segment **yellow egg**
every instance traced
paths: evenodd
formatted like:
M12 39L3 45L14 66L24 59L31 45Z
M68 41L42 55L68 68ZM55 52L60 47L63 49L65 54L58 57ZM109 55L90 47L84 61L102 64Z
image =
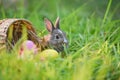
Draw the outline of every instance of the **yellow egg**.
M36 55L38 59L39 56L39 59L43 61L46 60L50 59L54 59L58 57L58 52L52 49L47 49L45 50L40 53L38 54L40 55Z

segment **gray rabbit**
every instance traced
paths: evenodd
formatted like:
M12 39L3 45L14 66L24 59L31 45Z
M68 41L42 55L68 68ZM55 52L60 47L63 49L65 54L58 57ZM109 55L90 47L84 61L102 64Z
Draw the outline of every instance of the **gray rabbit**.
M44 41L43 43L47 44L46 43L48 44L45 46L50 46L51 47L59 52L63 51L65 46L67 49L68 45L68 41L65 34L60 28L60 24L59 23L60 21L59 16L56 20L55 24L53 26L53 24L49 19L45 18L44 21L47 31L48 29L49 34L43 37Z

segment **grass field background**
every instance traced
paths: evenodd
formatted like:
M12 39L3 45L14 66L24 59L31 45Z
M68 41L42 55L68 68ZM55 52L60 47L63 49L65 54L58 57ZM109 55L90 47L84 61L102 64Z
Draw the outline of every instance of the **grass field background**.
M53 0L49 1L45 0L21 0L14 3L9 0L0 0L0 19L9 18L23 18L27 19L32 22L36 29L38 34L42 32L43 32L43 35L47 33L47 31L44 24L43 18L46 17L50 19L54 22L58 15L60 18L60 25L62 30L66 32L68 40L69 40L69 47L66 51L62 52L67 55L64 59L60 57L54 60L50 60L45 62L41 62L38 60L19 60L15 53L10 54L5 52L0 54L0 80L120 80L120 35L120 14L119 16L120 10L120 4L119 0L67 0L61 1L63 0Z

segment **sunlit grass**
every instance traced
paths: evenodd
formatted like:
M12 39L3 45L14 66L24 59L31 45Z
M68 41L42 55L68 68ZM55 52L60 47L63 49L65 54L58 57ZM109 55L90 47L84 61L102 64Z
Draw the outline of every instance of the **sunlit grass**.
M82 13L87 5L87 3L84 4L66 16L65 17L64 15L59 13L61 11L58 11L59 15L63 15L64 17L62 17L61 22L61 29L66 32L69 42L69 47L66 51L61 53L67 54L67 56L63 58L60 56L54 60L50 60L43 62L40 61L36 59L30 60L24 59L26 60L19 59L17 53L18 53L16 49L14 49L14 51L9 54L4 51L0 52L0 80L51 80L119 80L120 78L120 35L119 37L120 30L119 25L120 27L120 20L112 20L110 15L110 17L109 18L110 10L110 3L114 1L110 0L109 4L107 8L105 8L106 10L105 16L103 18L95 16L97 14L93 12L92 14L83 17L84 13ZM46 34L47 33L44 26L42 17L39 19L40 15L38 15L37 10L36 8L27 18L31 21L37 30L38 35L41 36ZM24 13L22 12L17 16L24 17ZM3 14L2 14L5 19L5 15L4 10L2 10ZM19 43L14 47L19 47ZM38 7L39 6L35 7L38 8Z

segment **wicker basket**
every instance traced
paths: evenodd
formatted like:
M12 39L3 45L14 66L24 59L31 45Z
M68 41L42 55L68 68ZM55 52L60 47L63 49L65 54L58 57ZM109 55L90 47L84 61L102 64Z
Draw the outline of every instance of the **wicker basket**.
M3 19L5 20L0 20L0 50L4 48L8 49L6 50L11 50L13 47L21 37L23 33L22 30L23 32L23 28L26 28L27 34L27 39L31 40L36 43L36 44L40 42L38 37L37 36L33 26L30 22L24 19ZM7 39L9 38L9 34L13 35L12 36L12 39L11 40ZM12 29L12 33L8 33L10 32L10 29Z

